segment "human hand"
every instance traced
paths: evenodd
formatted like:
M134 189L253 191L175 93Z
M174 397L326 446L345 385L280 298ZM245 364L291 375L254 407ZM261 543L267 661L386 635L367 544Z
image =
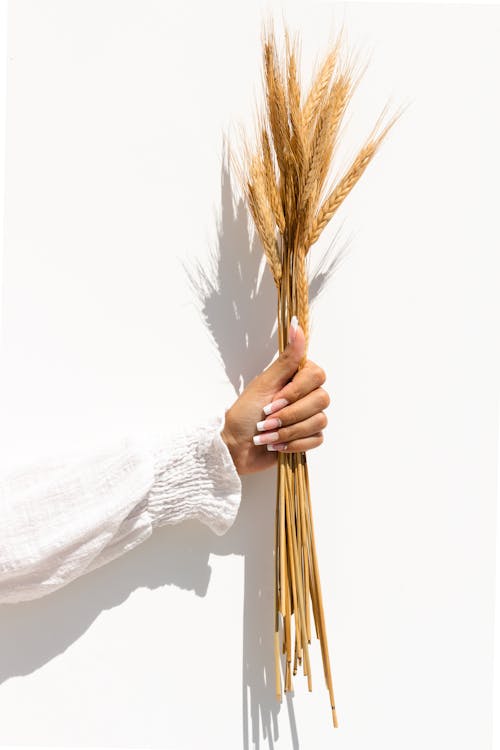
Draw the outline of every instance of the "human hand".
M297 370L305 348L305 335L299 324L294 328L295 315L290 326L288 346L269 367L253 379L227 411L221 435L230 452L239 475L257 472L268 468L276 463L278 450L288 452L307 451L320 445L323 441L323 430L327 424L327 418L323 410L330 404L330 397L322 386L326 379L325 371L311 360L306 360L304 367Z

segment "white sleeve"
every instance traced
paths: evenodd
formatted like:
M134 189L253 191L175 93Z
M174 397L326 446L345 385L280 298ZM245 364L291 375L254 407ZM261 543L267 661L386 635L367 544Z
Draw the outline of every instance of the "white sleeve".
M51 460L28 465L0 479L0 604L39 598L121 555L149 537L156 526L178 523L186 519L198 519L220 536L233 524L241 499L241 482L228 449L221 436L225 416L217 414L201 423L148 436L140 435L128 436L114 445L68 461Z

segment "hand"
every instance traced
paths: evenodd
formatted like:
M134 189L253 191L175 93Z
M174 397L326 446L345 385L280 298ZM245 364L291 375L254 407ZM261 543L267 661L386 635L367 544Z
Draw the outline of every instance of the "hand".
M330 404L330 397L322 386L326 379L324 370L308 359L302 369L297 369L305 348L305 337L301 327L291 325L287 347L271 365L251 381L238 398L226 412L221 436L230 451L238 474L242 475L267 469L276 463L278 450L289 452L307 451L320 445L323 441L323 430L327 424L327 418L323 410ZM274 450L268 449L268 445L272 445Z

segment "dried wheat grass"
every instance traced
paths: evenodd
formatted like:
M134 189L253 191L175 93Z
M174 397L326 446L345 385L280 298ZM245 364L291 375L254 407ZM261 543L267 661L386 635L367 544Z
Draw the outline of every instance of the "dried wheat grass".
M273 24L270 19L262 28L262 79L265 90L265 107L257 113L258 136L256 145L250 145L243 135L243 161L232 158L278 292L278 331L280 353L285 349L291 316L296 314L306 336L306 352L309 341L309 293L307 254L346 197L357 183L391 128L402 114L402 109L375 135L387 109L386 105L369 136L346 171L322 200L333 156L338 146L340 125L366 66L356 75L352 59L342 55L343 29L315 72L306 95L302 95L300 76L300 46L297 34L293 40L285 27L285 53L282 61ZM311 691L312 683L308 646L311 642L311 610L321 649L325 679L329 693L334 727L338 726L333 689L313 524L308 470L305 453L278 453L275 530L275 629L274 638L276 689L278 698L282 698L281 652L284 656L284 691L293 690L292 676L301 665ZM305 366L306 353L298 367ZM280 649L280 631L284 639Z

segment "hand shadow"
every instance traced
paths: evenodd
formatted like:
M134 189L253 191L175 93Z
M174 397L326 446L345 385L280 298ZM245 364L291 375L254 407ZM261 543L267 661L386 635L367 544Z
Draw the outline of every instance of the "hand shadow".
M119 605L138 587L156 588L172 584L202 597L206 595L211 575L208 556L235 554L244 556L243 659L242 669L243 749L262 748L261 738L270 750L279 736L278 719L280 705L276 699L273 644L274 620L274 583L273 568L275 471L242 477L242 501L235 523L224 536L218 537L201 524L190 522L156 529L151 538L131 551L41 599L0 607L0 684L11 677L29 674L62 652L81 636L102 611ZM269 364L277 350L276 312L277 304L276 289L269 270L265 268L262 248L256 235L250 240L248 229L248 212L240 198L234 208L227 142L224 138L221 177L221 218L218 224L218 247L204 267L199 262L193 272L186 268L194 295L227 375L237 394ZM345 246L329 262L325 253L310 281L310 302L316 299L344 254ZM285 702L291 733L293 750L300 748L291 696L287 693Z

